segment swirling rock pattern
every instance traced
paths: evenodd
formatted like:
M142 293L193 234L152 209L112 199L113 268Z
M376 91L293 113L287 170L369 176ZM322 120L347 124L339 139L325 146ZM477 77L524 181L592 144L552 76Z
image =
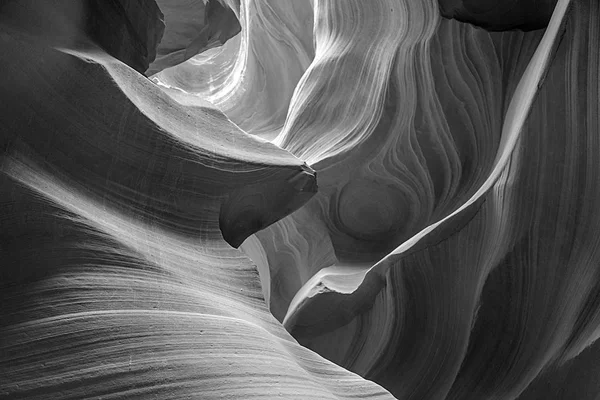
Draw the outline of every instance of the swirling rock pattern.
M289 103L298 82L314 57L312 28L313 24L313 9L310 0L258 0L242 2L238 13L243 32L228 42L221 48L199 55L176 67L156 75L152 78L163 86L192 93L215 104L235 123L247 132L271 140L279 133L286 119Z
M109 55L72 25L68 41L53 43L16 24L1 26L3 96L11 99L0 118L2 143L0 202L2 206L1 287L0 395L4 398L287 398L392 398L389 393L300 346L266 310L256 269L243 253L227 244L240 244L248 235L295 210L316 192L314 172L297 158L269 143L261 142L242 132L210 104L189 106L176 102L141 74Z
M230 4L224 4L218 0L156 0L163 15L166 28L156 49L156 56L145 73L148 75L152 75L166 68L180 64L198 54L224 44L232 37L239 33L240 27L234 10L236 3L231 4L234 9L230 8Z
M157 1L135 7L136 2L90 2L83 8L49 8L47 24L37 24L47 12L33 2L1 2L2 94L9 100L1 117L1 289L0 395L9 398L277 398L520 399L596 399L600 393L598 338L600 334L598 172L600 37L600 4L594 0L477 2L466 0L327 0Z

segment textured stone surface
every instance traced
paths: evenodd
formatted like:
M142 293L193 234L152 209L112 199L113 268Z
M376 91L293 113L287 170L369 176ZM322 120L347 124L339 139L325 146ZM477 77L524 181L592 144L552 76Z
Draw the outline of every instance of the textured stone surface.
M0 257L2 261L0 296L0 398L274 398L523 399L595 399L599 396L600 274L598 151L600 72L600 4L594 0L480 2L423 0L272 0L208 2L180 1L60 3L46 9L35 2L0 2L1 93L5 100L0 118Z
M385 390L337 366L296 343L266 309L256 268L236 246L252 233L281 218L307 201L316 191L314 171L296 157L269 143L261 142L244 133L209 103L185 105L170 98L148 79L110 55L89 38L80 25L62 26L68 34L58 39L14 24L1 24L0 45L3 55L1 81L4 109L0 117L2 152L0 163L1 244L0 331L0 397L13 398L269 398L392 398Z
M177 65L198 54L224 44L232 37L240 32L240 28L235 11L239 9L239 3L236 8L235 2L228 4L220 0L156 0L164 17L166 28L158 46L156 50L157 54L156 58L147 71L148 77L164 69Z

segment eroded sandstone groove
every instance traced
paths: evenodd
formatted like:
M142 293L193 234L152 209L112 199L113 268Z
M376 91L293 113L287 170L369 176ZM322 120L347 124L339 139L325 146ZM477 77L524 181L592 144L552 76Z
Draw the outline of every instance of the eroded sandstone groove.
M0 395L9 398L220 398L593 399L600 394L598 338L600 329L598 137L599 130L600 6L597 1L342 0L62 1L0 1L0 89L3 101L0 116L0 263Z

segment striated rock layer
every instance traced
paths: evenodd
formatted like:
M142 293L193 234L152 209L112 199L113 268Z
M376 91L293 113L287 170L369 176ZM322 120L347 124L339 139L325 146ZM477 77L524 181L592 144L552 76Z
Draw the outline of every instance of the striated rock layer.
M600 393L598 340L600 327L597 191L600 72L600 4L594 0L477 2L436 0L294 0L89 2L79 5L0 2L1 90L7 102L1 116L1 288L0 395L9 398L374 398L429 399L596 399Z
M569 2L559 2L547 31L490 33L463 23L440 19L436 2L320 2L315 2L315 58L300 81L290 103L286 122L274 142L309 162L319 173L319 193L301 210L261 232L246 245L268 274L271 310L302 343L339 364L384 385L400 398L516 398L545 368L557 368L594 341L596 325L588 314L595 294L583 290L579 301L565 288L596 284L585 268L594 268L550 251L571 231L556 217L546 219L547 225L528 232L538 224L532 215L546 216L550 211L539 211L568 199L573 190L558 190L553 185L535 197L530 190L551 165L566 165L562 158L547 160L547 153L560 158L554 146L540 150L540 145L526 144L537 135L543 143L557 143L546 136L571 130L574 137L588 134L584 124L593 123L594 107L575 105L565 91L551 87L559 84L577 93L587 93L573 81L561 83L560 70L597 71L595 63L576 68L578 57L589 57L573 49L590 47L581 41L596 42L595 29L598 14L595 4L578 4L567 14ZM548 272L550 259L564 275L544 281L522 275L533 274L539 264ZM558 129L567 103L584 123ZM521 272L507 280L520 289L497 286L495 277L507 268ZM521 252L519 242L530 253L537 242L544 243L544 263ZM569 350L578 323L590 326L578 345ZM532 165L537 154L544 154L546 166ZM539 116L539 103L554 108ZM560 311L570 300L574 306L570 310ZM575 170L568 182L583 174ZM530 210L524 205L539 197ZM171 73L171 84L178 75L176 68ZM557 173L548 178L555 186ZM548 293L554 301L536 293ZM518 185L525 175L533 177ZM185 90L195 91L190 83Z
M153 79L170 93L183 91L191 93L216 105L235 123L247 132L269 140L274 139L285 122L290 101L297 84L314 57L313 38L313 9L311 1L276 0L242 1L239 11L242 32L222 47L199 55L176 67L154 75Z
M293 211L316 192L314 171L289 153L246 135L210 104L187 106L173 100L142 75L105 52L74 24L65 40L42 38L15 19L0 26L3 56L1 76L5 108L0 117L2 152L0 166L1 242L0 396L4 398L268 398L392 398L385 390L301 347L267 311L255 265L235 247L249 235Z

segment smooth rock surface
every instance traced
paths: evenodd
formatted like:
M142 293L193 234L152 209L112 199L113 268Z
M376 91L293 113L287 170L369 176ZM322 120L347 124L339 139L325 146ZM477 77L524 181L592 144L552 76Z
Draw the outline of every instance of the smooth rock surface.
M94 398L357 398L392 398L385 390L337 366L300 345L279 324L265 307L256 266L236 247L251 234L300 207L316 190L314 170L286 151L245 134L209 103L191 106L178 103L137 71L103 51L76 23L60 41L14 24L0 25L0 46L3 52L1 82L5 110L0 117L2 152L0 163L1 244L0 331L0 397L41 399Z
M157 73L164 69L180 64L198 54L224 44L232 37L241 31L235 10L239 9L239 3L231 2L234 9L230 8L230 4L217 0L155 0L164 17L164 21L166 28L156 49L156 57L150 65L146 73L149 76Z
M470 23L484 28L491 31L501 31L515 29L519 29L524 31L528 31L546 28L550 20L553 11L557 3L557 0L507 0L503 1L487 0L438 0L442 16L464 22Z
M599 396L600 278L599 193L600 4L594 0L475 2L467 0L296 0L208 1L107 2L94 11L87 3L58 3L47 9L34 2L0 2L0 87L5 111L0 114L0 322L0 398L371 398L480 400L595 399Z

